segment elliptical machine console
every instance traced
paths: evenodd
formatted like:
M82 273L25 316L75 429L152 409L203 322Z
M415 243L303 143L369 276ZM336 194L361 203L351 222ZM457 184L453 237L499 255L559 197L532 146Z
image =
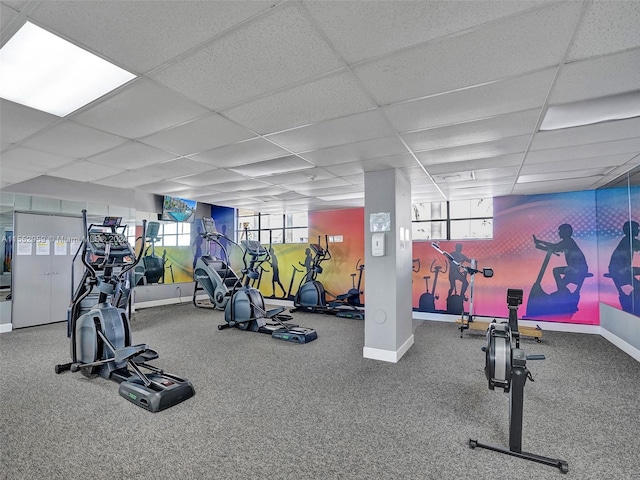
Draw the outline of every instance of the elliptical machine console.
M487 332L487 343L483 350L486 356L485 371L489 389L499 388L510 394L509 431L509 448L481 443L473 439L469 439L469 445L472 449L483 448L524 459L556 467L563 473L568 473L568 465L566 461L542 456L522 451L522 436L524 387L527 379L534 380L526 365L527 360L545 360L544 355L526 355L524 350L520 349L517 312L518 306L522 303L523 291L515 289L508 289L507 296L507 302L509 310L509 323L491 323Z
M119 394L131 402L153 412L164 410L193 396L196 392L188 380L163 371L145 362L158 358L158 354L146 344L132 345L128 310L117 305L127 304L130 297L130 273L137 264L144 251L146 224L144 220L140 253L136 255L125 234L117 231L121 221L108 216L102 225L87 227L86 210L82 210L84 238L74 262L79 253L85 269L82 281L73 294L68 314L68 336L70 340L71 362L56 365L55 370L57 374L67 371L81 372L88 377L100 376L120 383Z

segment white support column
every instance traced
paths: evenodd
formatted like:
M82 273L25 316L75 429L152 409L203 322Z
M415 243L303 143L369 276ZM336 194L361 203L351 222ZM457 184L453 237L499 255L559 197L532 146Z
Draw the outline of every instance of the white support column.
M414 343L412 327L412 253L411 230L411 183L397 170L365 172L365 344L363 350L363 357L396 363ZM381 247L384 242L384 250L380 256L373 247ZM381 225L387 217L390 221L387 229ZM372 226L372 221L379 224ZM371 230L388 230L376 232Z

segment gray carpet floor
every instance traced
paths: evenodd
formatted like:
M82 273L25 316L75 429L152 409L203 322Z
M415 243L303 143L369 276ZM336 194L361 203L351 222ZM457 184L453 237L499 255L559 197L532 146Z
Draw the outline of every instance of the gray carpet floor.
M320 338L306 346L283 342L262 334L235 330L217 331L223 314L185 304L139 310L133 318L134 343L146 342L161 354L155 365L192 380L196 396L161 413L150 413L119 397L117 383L99 378L89 379L78 373L54 374L54 364L69 361L69 346L64 323L22 329L0 335L1 479L492 479L546 479L563 477L558 469L485 450L468 448L468 438L508 446L508 394L488 390L484 372L483 336L467 334L461 339L453 323L415 322L415 344L396 365L362 358L364 322L312 314L296 313L295 322L316 329ZM640 479L638 446L640 395L640 364L599 336L545 331L542 343L524 339L522 346L527 353L544 353L548 360L528 363L536 379L525 387L523 449L527 451L568 461L570 477L581 479Z

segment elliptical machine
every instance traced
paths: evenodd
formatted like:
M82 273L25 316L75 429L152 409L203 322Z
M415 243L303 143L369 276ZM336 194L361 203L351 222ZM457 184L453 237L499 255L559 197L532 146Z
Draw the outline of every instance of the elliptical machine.
M175 405L193 396L196 392L188 380L162 371L146 362L158 358L158 354L146 344L133 345L128 311L117 305L127 305L131 289L129 273L137 264L144 251L146 224L144 220L141 248L137 256L129 244L125 233L117 231L121 219L117 217L107 217L102 225L87 225L87 215L84 209L82 215L84 238L76 257L80 253L85 270L82 281L73 294L67 318L70 341L71 363L57 364L54 371L58 374L66 371L81 372L86 376L92 378L98 375L119 382L119 394L131 402L151 412L157 412ZM144 374L143 369L150 371Z
M159 222L149 222L147 226L146 233L143 231L143 242L149 241L151 244L146 250L142 259L142 265L135 270L137 270L138 284L145 284L164 283L164 275L166 256L166 250L162 257L155 254L155 242L161 238L158 235L160 226Z
M556 467L563 473L568 473L568 465L566 461L545 457L522 451L522 437L524 386L527 379L533 381L533 377L526 366L526 360L545 360L544 355L526 355L524 351L519 348L519 337L517 312L518 306L522 303L523 291L516 289L507 289L507 300L509 311L509 323L491 323L487 332L487 345L482 349L485 353L485 372L489 389L501 388L506 393L510 393L509 432L509 448L481 443L473 439L469 439L469 445L472 449L483 448L524 459Z
M331 314L340 317L360 320L364 320L364 310L355 305L351 304L347 301L348 294L338 296L326 291L322 283L316 279L323 272L322 263L331 259L331 255L329 248L328 236L325 234L325 247L323 248L320 243L321 236L318 237L318 243L310 244L310 248L313 253L311 265L307 274L302 279L297 292L293 300L295 308L290 311L294 312L300 310L313 313L318 313ZM327 294L335 299L327 302ZM362 265L361 274L364 269L364 265ZM359 298L359 288L358 290L358 300Z
M228 242L244 250L243 257L244 268L242 270L243 278L242 283L236 283L232 289L230 298L225 307L225 324L218 325L219 330L235 327L241 330L246 330L268 334L274 338L296 343L309 343L317 338L317 332L313 329L286 323L293 318L284 312L286 307L281 306L266 311L263 294L250 284L259 278L261 264L270 260L270 252L257 241L248 239L247 230L245 229L246 240L242 240L242 247L227 237ZM271 320L276 323L267 323Z

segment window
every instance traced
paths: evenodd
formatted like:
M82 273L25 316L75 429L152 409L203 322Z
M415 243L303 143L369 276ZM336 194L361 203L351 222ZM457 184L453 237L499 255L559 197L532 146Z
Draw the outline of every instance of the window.
M160 222L160 228L158 234L159 238L155 243L155 247L166 246L190 246L191 242L191 223L177 222L170 222L164 223Z
M414 240L453 240L473 238L492 238L493 230L493 198L488 198L470 200L458 200L446 202L422 203L412 205L412 235Z
M308 213L277 214L263 214L242 209L238 209L237 238L243 238L245 226L248 234L248 238L252 240L259 240L261 244L304 243L308 243Z

